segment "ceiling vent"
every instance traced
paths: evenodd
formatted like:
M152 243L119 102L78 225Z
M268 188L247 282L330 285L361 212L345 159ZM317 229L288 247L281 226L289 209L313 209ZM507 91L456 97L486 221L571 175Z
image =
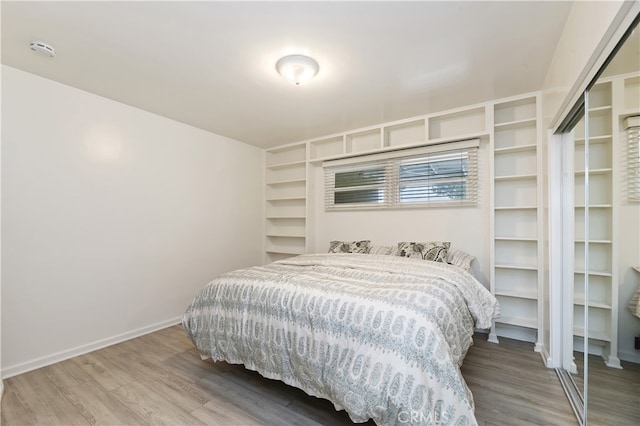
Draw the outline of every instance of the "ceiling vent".
M54 48L50 45L42 42L36 41L30 43L31 50L43 56L51 57L55 57L55 52Z

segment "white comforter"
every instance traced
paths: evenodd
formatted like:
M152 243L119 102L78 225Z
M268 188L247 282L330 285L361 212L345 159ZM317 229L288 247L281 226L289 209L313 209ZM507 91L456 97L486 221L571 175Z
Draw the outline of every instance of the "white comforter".
M459 367L470 345L474 328L490 328L497 301L472 275L452 265L401 257L354 254L303 255L264 266L238 270L223 275L206 286L195 298L184 315L183 326L203 357L243 364L269 378L281 380L312 395L332 401L337 409L345 409L354 422L363 422L371 418L379 425L411 424L466 425L476 424L472 396L462 377Z

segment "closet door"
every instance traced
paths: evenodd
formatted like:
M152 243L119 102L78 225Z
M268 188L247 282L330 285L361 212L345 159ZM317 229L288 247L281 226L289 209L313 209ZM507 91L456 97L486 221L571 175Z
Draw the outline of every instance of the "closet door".
M584 95L584 116L573 129L573 140L566 144L564 170L571 171L572 177L565 186L572 189L567 195L573 214L565 221L563 234L565 261L563 304L565 314L564 321L572 325L571 330L565 330L564 347L573 349L563 359L564 371L559 373L582 424L640 424L640 408L637 403L637 385L640 381L640 356L633 347L634 336L640 331L640 323L626 307L640 282L634 268L640 258L640 204L629 192L633 186L631 181L634 147L629 148L629 139L624 129L629 117L640 116L640 33L630 37Z
M637 28L620 48L589 91L588 125L589 139L589 191L590 203L588 227L590 231L588 256L590 269L598 274L589 274L588 293L585 298L587 309L586 317L589 333L585 351L589 352L585 389L586 420L588 424L640 424L640 409L637 398L640 379L640 352L634 348L634 339L640 332L640 319L633 316L627 306L632 295L640 284L640 278L634 269L640 259L640 203L629 196L632 159L628 150L629 139L624 127L628 117L640 116L640 33Z

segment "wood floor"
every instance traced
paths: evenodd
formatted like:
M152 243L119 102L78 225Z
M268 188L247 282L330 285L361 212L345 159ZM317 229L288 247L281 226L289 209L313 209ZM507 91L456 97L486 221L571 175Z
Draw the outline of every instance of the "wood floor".
M348 425L352 423L344 411L336 412L328 401L308 396L303 392L277 381L268 380L240 366L201 360L180 325L169 328L88 354L5 380L5 388L1 416L2 425L85 425L89 424L218 425ZM554 371L546 369L530 344L504 339L497 345L486 342L483 335L478 335L464 362L463 374L475 398L477 420L480 425L575 425L576 421Z
M591 425L640 425L640 364L621 361L622 369L608 368L601 357L596 355L589 355L589 374L587 423ZM584 364L583 359L584 353L575 352L575 361L580 374L572 375L579 389L583 389L583 373Z

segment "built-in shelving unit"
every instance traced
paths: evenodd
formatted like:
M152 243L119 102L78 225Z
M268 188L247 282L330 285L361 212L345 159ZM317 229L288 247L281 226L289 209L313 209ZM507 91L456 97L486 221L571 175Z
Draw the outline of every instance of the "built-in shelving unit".
M265 154L265 203L265 264L291 256L304 253L306 249L306 242L307 156L307 146L304 142L268 150Z
M486 125L486 106L482 105L448 111L441 113L386 123L376 126L359 129L346 133L331 135L321 138L308 141L310 149L309 161L316 162L351 156L362 155L418 146L436 144L476 138L487 137L489 132Z
M405 148L479 138L488 138L489 132L487 124L487 106L483 104L439 113L406 119L295 143L266 150L265 167L265 263L270 262L306 252L310 243L310 237L308 231L310 220L308 164L346 157L384 152Z
M536 350L540 350L541 311L542 307L540 292L542 276L541 211L539 207L542 192L540 149L540 106L539 95L534 94L493 103L492 109L493 129L491 140L492 162L492 185L491 198L492 202L491 225L491 289L500 303L502 315L496 321L489 337L490 341L497 342L499 336L512 337L536 343Z
M270 262L306 252L311 244L309 229L311 221L309 168L311 164L339 158L385 152L399 149L479 138L488 139L490 130L487 124L487 104L482 104L428 115L390 122L346 132L281 146L266 150L265 165L265 263Z

